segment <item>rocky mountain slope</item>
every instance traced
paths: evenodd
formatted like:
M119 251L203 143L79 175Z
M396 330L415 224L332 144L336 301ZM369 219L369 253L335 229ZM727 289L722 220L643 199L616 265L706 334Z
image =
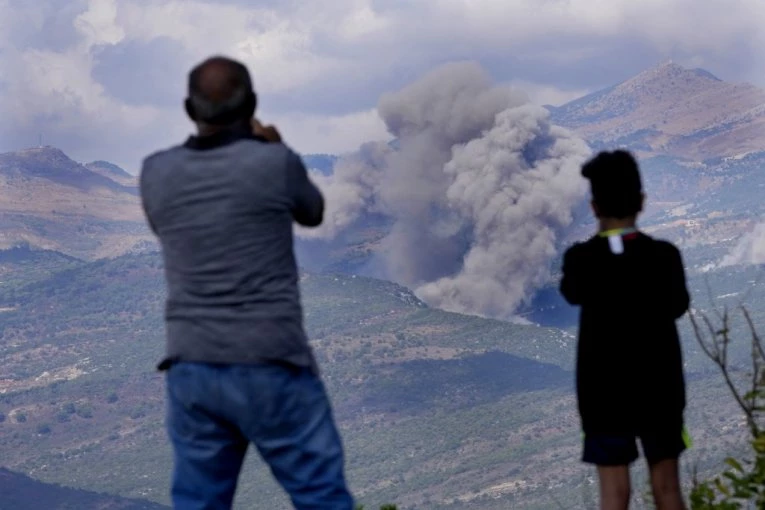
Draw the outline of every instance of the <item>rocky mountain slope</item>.
M118 166L103 160L99 160L84 165L86 168L94 172L125 186L134 187L138 186L138 180L137 176L131 174Z
M0 249L23 245L36 249L51 250L86 260L116 256L133 251L140 251L155 245L155 240L146 227L138 196L138 178L119 167L106 161L96 161L85 164L75 162L59 149L47 146L0 154ZM308 155L304 158L307 166L327 174L337 157L330 155Z
M137 188L121 178L116 180L105 173L99 173L73 161L60 150L49 147L40 147L0 155L0 248L6 248L25 243L38 248L54 250L80 258L89 259L122 253L144 240L150 240L139 205Z
M594 145L628 145L647 155L663 154L697 160L723 156L736 156L752 152L765 151L765 91L752 85L728 83L701 69L687 69L670 61L645 71L619 84L583 97L557 108L551 108L555 122L573 129Z

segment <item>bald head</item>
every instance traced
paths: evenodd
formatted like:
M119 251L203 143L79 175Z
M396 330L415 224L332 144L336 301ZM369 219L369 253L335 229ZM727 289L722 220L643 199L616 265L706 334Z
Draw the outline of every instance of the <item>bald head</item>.
M226 57L217 56L208 59L195 67L189 74L188 91L188 98L186 102L186 108L190 117L198 123L214 126L225 126L242 122L248 122L255 110L256 100L249 73L244 65Z

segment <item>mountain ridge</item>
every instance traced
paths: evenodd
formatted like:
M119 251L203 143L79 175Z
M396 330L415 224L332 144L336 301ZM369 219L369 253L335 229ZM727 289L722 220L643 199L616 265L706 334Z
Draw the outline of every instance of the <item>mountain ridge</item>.
M124 186L135 187L137 188L138 184L138 177L128 172L122 168L110 162L102 160L97 160L83 165L86 168L92 171L110 179Z
M0 249L25 243L38 248L58 251L77 258L90 259L122 253L141 241L152 239L145 225L136 187L123 184L74 161L58 148L44 146L0 154Z
M670 61L646 70L622 82L592 93L550 110L554 122L573 130L590 142L603 146L623 145L634 149L642 154L663 154L697 160L718 156L733 156L743 153L765 150L765 91L751 84L725 82L710 72L699 68L689 69Z
M19 151L0 153L0 171L6 175L43 178L55 183L78 188L85 191L91 191L98 188L105 188L117 192L126 192L138 195L134 187L126 186L69 158L61 149L49 146L20 149Z

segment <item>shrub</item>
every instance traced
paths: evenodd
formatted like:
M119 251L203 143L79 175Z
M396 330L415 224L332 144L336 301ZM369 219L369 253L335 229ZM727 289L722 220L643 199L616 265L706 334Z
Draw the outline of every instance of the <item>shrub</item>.
M93 407L89 404L85 404L81 406L78 406L76 412L78 416L82 418L89 419L93 417Z
M741 311L747 323L751 336L751 377L745 391L741 390L733 381L728 356L728 348L731 342L729 324L730 320L728 311L718 314L720 324L714 325L707 315L700 315L699 320L692 314L690 316L695 336L703 351L718 367L727 386L746 419L750 451L747 459L726 458L725 462L728 467L724 472L710 480L701 481L695 472L690 498L692 510L741 510L750 508L765 509L765 405L765 347L746 308L741 307Z

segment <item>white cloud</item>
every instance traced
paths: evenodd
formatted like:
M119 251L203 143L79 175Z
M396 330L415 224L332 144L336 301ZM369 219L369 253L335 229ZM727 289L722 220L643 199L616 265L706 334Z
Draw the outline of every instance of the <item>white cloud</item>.
M280 124L287 138L300 150L329 152L353 150L366 137L384 137L380 122L371 114L381 93L409 83L433 66L446 61L472 59L482 62L496 77L524 88L537 103L560 104L588 90L614 83L670 56L681 62L698 62L725 79L761 79L765 85L765 31L761 29L765 6L761 0L564 0L339 0L227 1L215 0L72 0L65 3L53 0L0 0L0 111L6 120L0 130L0 150L13 150L36 138L39 131L77 158L109 158L134 171L143 154L179 141L191 128L180 107L187 68L212 53L225 53L241 59L252 68L266 118ZM153 53L158 37L170 42L164 57ZM120 66L124 71L117 80L103 80L103 73ZM156 101L139 102L151 94L156 87ZM136 87L149 88L144 94L133 93Z
M0 107L6 121L0 125L0 137L12 146L21 147L37 142L37 134L42 134L46 140L80 156L97 158L97 153L116 156L122 163L133 162L125 148L125 136L131 136L146 143L152 138L141 132L161 114L156 108L144 106L129 106L114 100L106 94L102 86L91 78L93 46L105 42L114 42L122 38L121 29L113 24L114 13L109 11L107 1L91 0L88 10L71 21L84 36L76 45L61 51L34 48L26 49L3 44L4 69L2 75L5 80ZM9 8L7 1L3 9Z
M166 36L182 42L196 62L213 53L224 53L244 61L254 70L259 91L265 94L279 92L286 92L305 85L323 74L333 74L343 62L314 51L314 30L311 25L317 20L300 16L300 11L286 15L270 9L249 8L183 0L156 3L147 5L136 2L122 2L119 19L130 33L143 40Z
M121 41L125 36L125 30L116 24L117 6L116 0L89 0L88 10L76 17L73 24L78 31L84 35L85 39L85 45L90 46L98 44L115 44Z
M297 150L303 153L330 153L339 154L356 148L370 140L390 140L391 136L387 132L385 124L379 116L376 109L369 110L340 116L319 116L292 114L282 115L275 117L275 123L287 142ZM263 122L272 123L269 119L264 117Z

